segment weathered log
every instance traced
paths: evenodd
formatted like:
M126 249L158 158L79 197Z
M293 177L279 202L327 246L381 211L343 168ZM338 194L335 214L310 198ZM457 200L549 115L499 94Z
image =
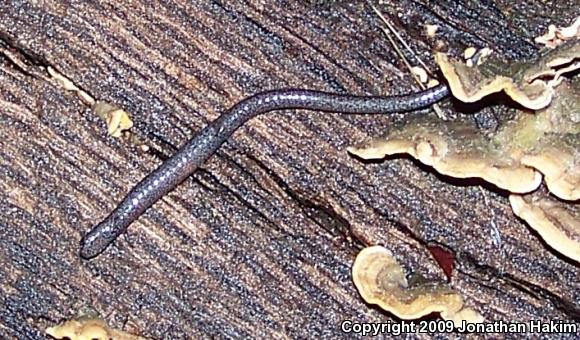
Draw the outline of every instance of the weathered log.
M44 328L72 317L81 306L92 305L112 326L152 338L237 337L345 337L340 322L389 322L394 317L363 303L352 282L349 268L362 245L381 244L390 249L405 267L439 280L446 277L427 247L433 243L452 250L457 262L451 283L489 321L580 320L578 266L550 250L511 210L505 193L477 182L453 180L439 176L409 159L399 158L368 164L347 155L345 147L380 134L387 125L407 119L408 115L363 116L291 111L263 115L246 125L199 171L135 222L127 234L94 261L82 261L77 254L80 235L106 216L127 191L195 132L243 97L269 88L296 87L362 94L403 94L419 89L380 29L381 22L366 2L355 3L335 1L319 4L292 1L206 2L175 1L167 4L146 1L50 2L7 1L0 3L0 273L0 336L22 338L43 338ZM568 0L552 8L539 2L482 2L383 1L379 8L426 61L434 48L461 51L465 46L492 47L512 60L531 57L538 51L532 39L544 32L548 24L568 25L575 14L577 1ZM135 124L129 139L107 137L104 125L74 92L66 91L46 73L49 65L93 97L117 105L130 113ZM447 102L442 109L455 119L474 119L472 114L457 114L457 109L472 111L483 120L503 108L456 107ZM440 34L433 40L424 35L424 24L439 24ZM501 245L493 233L494 223L500 232ZM410 338L431 336L410 334Z

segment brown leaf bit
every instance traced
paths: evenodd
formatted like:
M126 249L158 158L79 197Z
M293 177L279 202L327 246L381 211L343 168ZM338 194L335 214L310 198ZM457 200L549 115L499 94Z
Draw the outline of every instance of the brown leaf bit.
M447 285L442 283L424 283L416 285L409 285L402 268L397 262L390 251L380 246L374 246L363 249L356 258L352 271L354 283L362 297L367 303L379 305L383 309L402 319L416 319L434 312L439 312L442 318L453 321L456 327L460 326L462 321L471 322L483 322L483 317L471 308L464 308L464 302L462 297Z
M475 102L490 94L503 91L515 101L527 108L537 110L544 108L549 105L554 94L554 87L559 84L564 74L580 68L580 39L576 39L560 45L557 49L547 50L536 60L531 62L509 63L493 55L489 56L486 61L473 67L467 66L464 62L456 60L450 60L445 53L436 53L435 59L448 82L454 97L464 102Z
M110 328L104 321L98 318L79 318L81 319L68 321L56 326L47 328L46 333L50 336L56 339L83 340L144 340L144 338L137 336L118 330Z
M510 195L509 199L513 210L516 215L526 221L530 227L537 231L540 236L554 249L560 253L580 263L580 208L578 204L571 204L559 200L540 190L530 194L522 196L518 195Z

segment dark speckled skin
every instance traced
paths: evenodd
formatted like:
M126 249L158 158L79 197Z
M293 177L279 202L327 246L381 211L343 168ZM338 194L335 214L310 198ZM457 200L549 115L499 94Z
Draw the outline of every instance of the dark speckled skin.
M275 110L286 109L301 109L358 114L380 114L409 111L426 107L440 100L450 94L447 86L441 85L425 91L405 96L369 97L334 94L324 92L294 89L269 91L257 94L241 101L203 129L192 138L174 155L166 161L134 187L112 213L102 222L88 232L81 240L80 256L88 260L98 255L122 233L126 230L131 223L153 204L195 171L241 126L250 119L260 114Z

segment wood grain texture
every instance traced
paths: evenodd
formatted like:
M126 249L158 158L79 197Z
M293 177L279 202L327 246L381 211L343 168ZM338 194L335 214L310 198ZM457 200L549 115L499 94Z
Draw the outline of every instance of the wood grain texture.
M555 254L511 212L505 193L436 175L411 160L397 158L365 164L347 155L345 147L381 133L390 123L405 120L407 115L360 116L291 111L260 116L246 125L198 172L143 215L116 244L94 261L81 261L77 253L81 234L105 217L126 192L194 132L245 96L267 89L297 87L363 94L401 94L418 89L380 30L380 22L366 3L273 1L195 2L176 0L167 4L138 1L5 1L0 6L0 127L0 336L22 338L43 338L43 328L72 317L80 307L90 304L113 326L151 338L240 337L270 338L349 337L340 330L341 321L386 322L393 317L363 303L350 278L350 266L362 245L384 244L407 269L443 280L444 274L426 248L432 242L453 250L458 260L452 283L487 320L580 320L579 266ZM567 25L574 15L574 0L550 7L537 2L473 2L387 1L379 7L426 61L437 42L423 36L423 23L439 24L447 50L460 51L466 46L492 46L510 58L527 58L538 52L532 40L550 24ZM97 99L114 103L129 111L136 125L132 131L137 140L108 138L104 125L78 98L49 79L44 68L52 66ZM442 107L452 118L474 120L448 103ZM492 222L501 232L501 248L493 241ZM503 112L494 106L476 114ZM139 151L142 143L151 146L151 152ZM427 338L433 335L412 335L408 338Z

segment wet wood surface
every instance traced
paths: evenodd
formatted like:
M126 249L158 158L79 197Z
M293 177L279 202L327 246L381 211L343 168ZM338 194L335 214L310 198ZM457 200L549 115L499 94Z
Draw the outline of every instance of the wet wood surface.
M90 305L112 326L150 338L241 337L278 338L351 337L341 330L341 322L389 322L397 319L362 301L351 280L350 267L358 251L365 245L382 244L391 250L406 269L441 281L447 278L430 250L434 244L453 253L457 262L450 282L487 321L580 320L579 266L554 253L512 212L505 193L473 181L458 181L438 175L408 158L393 158L367 164L348 155L345 147L380 134L390 124L408 119L408 115L365 116L295 111L271 113L250 121L199 171L155 205L100 257L86 262L78 257L80 235L104 218L130 188L209 121L246 96L264 90L293 87L362 94L404 94L419 89L381 30L382 22L366 2L305 2L283 1L190 2L108 1L13 1L0 3L0 310L0 334L4 338L44 338L44 328L75 316L78 310ZM538 2L471 2L385 1L378 7L413 49L436 71L430 56L435 49L459 54L466 46L491 47L511 59L526 59L538 53L533 38L544 33L548 24L568 25L574 16L575 1L561 1L557 8ZM107 136L105 124L75 95L50 78L46 67L52 67L96 99L112 103L129 112L135 124L130 136L117 139ZM451 118L487 122L505 111L502 106L468 108L446 101L440 107ZM425 24L439 25L437 37L426 37ZM409 338L429 338L434 334L409 334ZM429 109L415 114L435 114Z

